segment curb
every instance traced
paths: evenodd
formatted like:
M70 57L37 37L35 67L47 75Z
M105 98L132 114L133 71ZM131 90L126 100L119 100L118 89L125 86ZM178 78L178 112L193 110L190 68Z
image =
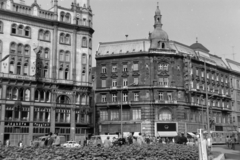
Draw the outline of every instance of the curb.
M225 154L223 153L221 154L217 157L212 160L225 160Z

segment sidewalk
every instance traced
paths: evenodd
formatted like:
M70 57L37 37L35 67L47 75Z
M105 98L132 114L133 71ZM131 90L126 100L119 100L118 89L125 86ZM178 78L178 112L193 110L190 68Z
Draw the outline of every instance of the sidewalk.
M236 149L234 150L230 149L225 145L214 145L212 149L212 151L213 155L217 155L222 153L226 154L225 155L226 160L240 160L240 145L236 145L235 147Z

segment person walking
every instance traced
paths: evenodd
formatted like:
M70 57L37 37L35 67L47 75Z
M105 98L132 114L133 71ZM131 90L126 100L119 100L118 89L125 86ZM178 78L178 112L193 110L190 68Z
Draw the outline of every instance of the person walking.
M230 140L229 136L226 137L226 142L229 149L230 144Z
M140 144L140 146L144 144L145 144L145 142L140 132L138 137L137 138L137 142L139 146Z
M235 150L235 137L233 136L231 136L231 149Z

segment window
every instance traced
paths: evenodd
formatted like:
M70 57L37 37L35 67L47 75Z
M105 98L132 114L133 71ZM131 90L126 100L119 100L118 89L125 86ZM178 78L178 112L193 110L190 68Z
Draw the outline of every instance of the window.
M71 15L68 13L66 13L65 18L65 22L67 22L71 23Z
M164 86L168 86L169 85L168 82L168 78L164 78Z
M39 30L39 39L41 40L45 39L43 37L44 32L43 34L43 30Z
M138 71L139 70L138 67L138 63L134 63L133 65L133 69L134 71Z
M117 102L117 95L118 94L114 93L112 95L112 102Z
M163 78L159 78L159 85L162 86L164 85L163 80Z
M209 73L207 73L207 77L209 80Z
M168 101L171 102L172 102L172 93L167 93L168 97Z
M127 102L128 100L128 94L127 93L123 93L123 102Z
M132 109L132 114L133 120L141 120L141 109Z
M134 82L132 82L136 85L140 84L139 83L139 78L138 77L134 77Z
M114 79L112 81L112 87L117 87L117 81L118 80Z
M25 27L24 32L24 36L29 37L30 37L30 28L29 27Z
M3 32L3 23L4 22L0 21L0 32Z
M164 64L163 66L163 70L169 71L168 70L168 64Z
M100 111L100 120L103 121L107 121L108 119L108 111Z
M123 72L127 72L128 71L127 66L127 64L123 64Z
M67 51L66 50L65 57L66 62L70 62L70 53L71 52Z
M13 34L17 34L17 25L15 24L12 25L11 33Z
M106 102L106 94L102 94L101 97L101 102Z
M89 39L89 48L92 49L92 39Z
M18 35L23 35L23 26L21 25L19 26L18 27Z
M87 64L87 62L86 55L84 53L82 56L82 64Z
M123 86L128 86L128 79L123 79Z
M65 43L67 44L71 44L71 38L69 34L68 33L65 37Z
M16 74L19 75L21 75L21 67L22 69L21 65L22 67L21 62L18 62L17 65L17 70Z
M160 63L158 69L161 70L163 70L163 65L161 64Z
M62 95L57 98L57 103L60 104L70 104L70 98L68 96Z
M24 54L25 56L29 56L30 54L30 47L27 45L25 45L24 50Z
M124 121L129 120L130 120L130 110L123 110L122 113L122 120L126 120Z
M82 47L86 48L87 46L87 39L88 38L84 37L82 39Z
M159 100L162 101L163 99L163 92L159 92Z
M139 92L135 92L134 95L134 101L139 101Z
M20 54L20 56L23 52L23 45L22 44L18 44L17 50L17 54Z
M112 72L117 72L117 67L118 66L114 65L112 67Z
M237 85L238 90L240 87L240 81L238 80L236 81Z
M106 69L107 71L106 67L107 66L102 66L102 73L106 73Z
M49 41L50 41L50 32L49 31L45 31L44 36L44 40Z
M213 72L211 77L213 81L215 77Z
M49 49L47 47L44 51L44 58L46 59L50 58L48 57L49 55Z
M60 43L64 43L65 37L64 39L65 35L66 34L62 33L60 35Z
M196 86L197 89L199 89L199 83L197 83Z
M198 77L199 72L198 74L198 69L196 69L196 74Z
M102 87L106 87L106 80L102 80Z
M204 76L204 72L202 70L201 75L203 78Z
M115 121L119 120L119 111L117 110L112 110L111 113L111 119L110 117L111 121Z
M162 110L161 111L159 114L159 120L163 120L164 121L168 120L172 120L172 115L170 111L166 109Z
M64 17L65 13L63 12L61 12L60 15L60 21L64 21Z
M64 68L63 64L60 64L59 71L59 79L63 79L63 72Z
M194 74L193 73L193 68L191 68L190 71L190 75Z

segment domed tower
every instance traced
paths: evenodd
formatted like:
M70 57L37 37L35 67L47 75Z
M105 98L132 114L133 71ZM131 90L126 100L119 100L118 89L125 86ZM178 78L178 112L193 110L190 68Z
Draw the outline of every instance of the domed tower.
M168 40L169 42L168 35L163 29L162 31L162 25L161 20L162 16L158 5L156 10L154 18L155 22L154 26L154 30L153 32L149 34L149 38L151 43L150 49L165 49L167 44L166 43Z

